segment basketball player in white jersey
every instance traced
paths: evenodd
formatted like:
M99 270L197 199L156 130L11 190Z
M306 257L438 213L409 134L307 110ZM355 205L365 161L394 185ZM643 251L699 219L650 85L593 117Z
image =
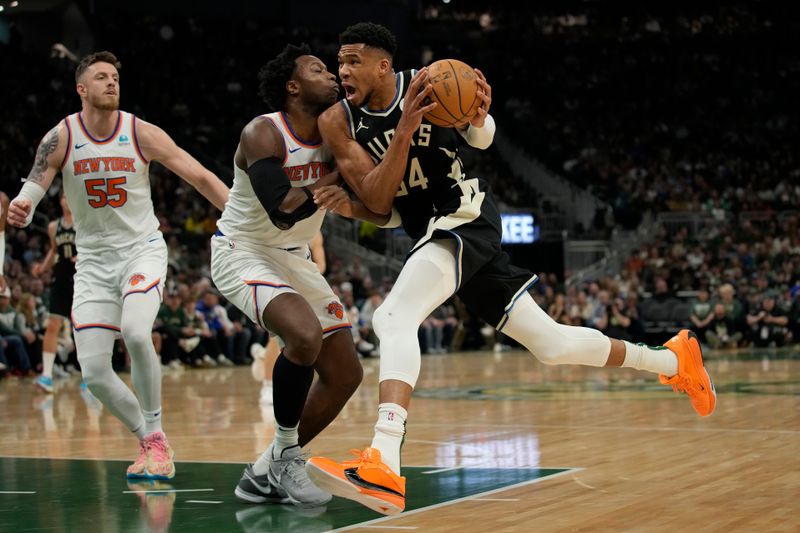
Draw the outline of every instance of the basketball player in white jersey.
M243 129L234 160L234 185L212 242L211 276L219 291L252 320L278 337L283 348L273 367L273 401L276 430L274 441L255 463L247 466L234 494L244 502L288 502L308 508L325 504L332 497L316 488L306 476L301 448L332 421L361 382L362 369L352 342L346 311L310 257L309 244L318 232L326 213L313 203L313 190L322 185L338 183L338 175L331 172L332 160L329 150L322 143L315 119L339 97L336 79L319 59L310 55L307 47L288 46L259 73L261 96L275 112L255 118ZM312 387L315 370L319 377Z
M46 134L38 148L33 166L19 194L10 204L8 220L12 225L23 227L29 224L35 209L57 173L61 172L66 198L73 215L78 255L75 278L72 320L77 351L84 379L92 393L139 439L140 448L138 458L127 470L127 477L172 478L175 472L171 450L161 427L161 387L160 364L151 339L152 326L161 301L167 266L167 248L153 210L148 173L149 161L156 160L191 184L221 211L227 199L228 189L221 181L176 144L163 130L119 109L120 89L117 58L109 52L98 52L83 58L76 69L76 89L82 101L82 111L67 117ZM134 392L112 371L111 356L115 338L121 333L131 357Z

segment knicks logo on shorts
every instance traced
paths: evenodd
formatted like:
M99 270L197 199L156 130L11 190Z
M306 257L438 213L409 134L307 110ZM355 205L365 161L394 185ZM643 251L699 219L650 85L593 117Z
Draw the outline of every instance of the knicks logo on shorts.
M146 276L144 274L140 273L134 273L130 278L128 282L128 284L132 287L134 287L143 282L146 280Z
M328 314L336 316L337 319L342 319L344 316L344 310L342 304L335 301L328 304L327 309Z

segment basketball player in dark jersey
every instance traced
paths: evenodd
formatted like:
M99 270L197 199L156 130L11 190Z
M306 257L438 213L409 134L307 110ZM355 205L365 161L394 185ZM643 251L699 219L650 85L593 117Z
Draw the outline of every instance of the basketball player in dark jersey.
M373 325L381 343L380 380L380 402L373 443L354 460L340 463L321 457L310 458L306 466L311 478L321 489L359 502L380 513L397 514L405 508L405 478L400 476L400 451L411 394L420 370L420 350L417 335L418 325L454 292L480 317L527 348L538 359L547 364L574 364L633 367L661 374L661 382L689 395L695 410L702 416L712 414L715 404L715 392L703 364L697 336L684 329L663 347L636 345L607 337L597 330L560 325L539 308L528 292L537 276L510 264L509 256L501 250L501 226L499 214L485 182L468 174L457 154L462 139L475 148L486 149L494 138L494 121L488 113L492 89L477 69L481 107L463 130L436 127L423 119L423 113L436 106L423 100L432 91L426 70L395 73L391 65L396 46L395 37L384 27L370 23L358 23L340 34L339 73L347 97L323 113L318 122L324 142L332 149L339 171L356 196L373 212L390 214L416 242L390 294L374 314ZM351 208L342 205L340 193L332 185L314 193L317 203L346 215Z
M62 188L59 198L63 216L49 223L48 232L50 239L50 246L43 261L34 265L31 272L37 277L52 268L53 274L50 292L49 316L43 342L43 355L42 374L35 379L35 385L47 393L53 393L52 371L57 349L57 340L65 321L69 319L72 305L73 293L73 283L77 253L72 215Z

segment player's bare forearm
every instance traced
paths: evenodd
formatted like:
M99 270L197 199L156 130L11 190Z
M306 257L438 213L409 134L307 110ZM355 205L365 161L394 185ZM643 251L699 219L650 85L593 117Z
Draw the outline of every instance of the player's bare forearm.
M404 133L396 134L389 146L383 161L376 166L364 148L349 136L343 111L340 105L336 105L322 114L317 122L324 141L331 149L334 155L339 172L358 198L362 200L368 208L375 212L386 213L390 211L396 193L404 176L411 139L411 136Z
M351 200L352 204L353 218L369 222L378 226L382 226L386 224L391 217L391 211L387 214L379 214L368 209L361 201L356 198Z
M368 209L358 198L354 198L344 189L337 185L330 185L317 188L314 193L314 201L321 208L327 209L347 218L363 220L381 226L388 222L391 217L391 213L387 215L376 213Z
M203 168L204 172L194 180L183 178L194 186L198 192L202 195L219 210L223 211L224 207L228 200L229 194L229 189L217 176Z
M148 159L158 161L190 184L218 209L222 211L228 198L229 190L219 178L207 169L188 153L177 145L170 136L159 127L144 121L137 121L139 133L139 144L144 156Z
M59 145L59 126L56 126L47 133L39 145L35 157L34 163L25 181L35 183L47 191L58 169L54 162L52 156L58 151ZM62 147L61 152L63 153L65 148Z

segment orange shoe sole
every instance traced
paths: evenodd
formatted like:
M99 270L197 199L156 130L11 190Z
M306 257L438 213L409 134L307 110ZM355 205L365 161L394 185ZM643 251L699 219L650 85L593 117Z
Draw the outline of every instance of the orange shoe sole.
M405 498L401 496L367 488L355 484L348 479L341 464L326 458L318 457L311 457L306 464L306 471L309 477L315 485L322 490L337 496L355 501L379 513L386 515L397 515L405 509Z

